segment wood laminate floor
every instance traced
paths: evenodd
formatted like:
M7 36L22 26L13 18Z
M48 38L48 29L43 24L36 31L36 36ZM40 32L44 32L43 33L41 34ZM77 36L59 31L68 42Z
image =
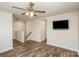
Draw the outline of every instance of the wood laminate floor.
M78 57L78 55L76 51L72 51L67 49L65 49L58 47L46 44L45 42L38 42L30 40L23 43L22 43L18 41L14 40L14 46L13 44L14 49L8 51L0 54L0 57Z
M15 39L13 39L13 48L16 48L22 45L23 44L19 41Z

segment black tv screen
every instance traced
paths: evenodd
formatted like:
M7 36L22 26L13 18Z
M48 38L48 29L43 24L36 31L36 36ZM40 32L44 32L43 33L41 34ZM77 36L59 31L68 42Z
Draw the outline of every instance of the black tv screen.
M69 25L68 20L61 20L59 21L53 21L53 29L68 29L69 27Z

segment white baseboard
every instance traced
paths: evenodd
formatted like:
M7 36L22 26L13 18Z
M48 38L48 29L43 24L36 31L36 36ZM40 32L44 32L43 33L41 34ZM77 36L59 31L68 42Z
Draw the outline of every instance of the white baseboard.
M3 50L1 50L0 53L6 52L7 51L13 49L13 47Z
M40 42L42 41L36 40L32 40L35 41ZM28 41L33 39L28 39L30 40L25 40Z
M54 46L66 49L70 49L69 50L78 52L79 55L79 50L77 49L72 49L67 47L63 47L55 45ZM47 43L47 44L52 45L54 44Z

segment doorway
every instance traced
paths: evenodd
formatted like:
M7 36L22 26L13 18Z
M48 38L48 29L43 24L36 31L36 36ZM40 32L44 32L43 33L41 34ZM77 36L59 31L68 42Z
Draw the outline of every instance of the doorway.
M47 20L42 20L41 23L41 42L46 43L47 43Z

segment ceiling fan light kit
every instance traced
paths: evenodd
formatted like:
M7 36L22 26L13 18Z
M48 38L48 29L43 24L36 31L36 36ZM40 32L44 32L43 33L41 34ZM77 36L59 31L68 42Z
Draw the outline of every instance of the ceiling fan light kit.
M26 12L25 15L29 15L29 12Z
M30 12L30 16L33 17L34 15L34 13L32 12Z
M26 12L25 15L32 17L34 16L34 12Z

